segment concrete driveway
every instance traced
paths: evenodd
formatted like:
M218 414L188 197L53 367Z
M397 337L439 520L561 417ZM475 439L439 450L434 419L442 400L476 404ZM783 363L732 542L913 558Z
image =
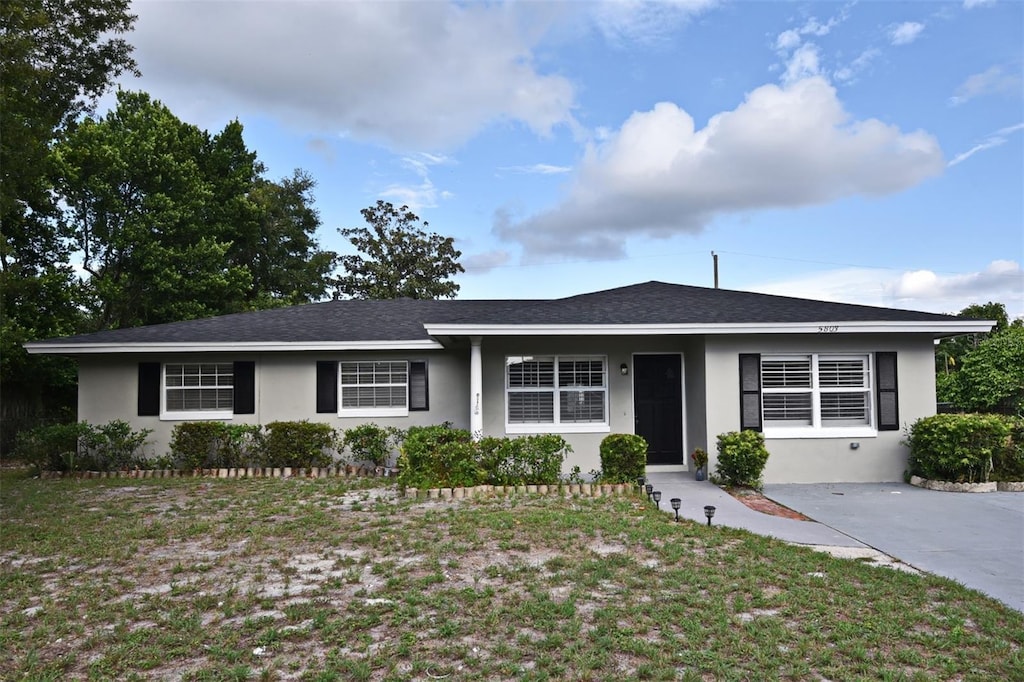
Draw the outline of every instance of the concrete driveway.
M952 493L927 490L901 483L881 484L766 484L764 491L766 496L815 520L919 569L949 578L994 597L1015 609L1024 612L1024 493L999 492L989 493Z

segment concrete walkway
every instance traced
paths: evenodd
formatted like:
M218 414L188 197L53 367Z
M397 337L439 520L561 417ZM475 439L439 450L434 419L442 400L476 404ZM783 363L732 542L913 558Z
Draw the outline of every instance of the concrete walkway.
M703 506L712 504L717 509L712 524L738 528L797 544L864 548L868 547L851 536L819 523L802 521L769 515L751 509L712 483L696 481L691 472L675 473L651 473L648 478L654 489L662 491L661 508L672 514L669 500L675 496L681 499L680 517L707 523Z
M764 486L766 496L921 570L950 578L998 599L1016 610L1024 611L1024 493L999 492L985 493L955 493L927 490L901 483L880 484L778 484Z

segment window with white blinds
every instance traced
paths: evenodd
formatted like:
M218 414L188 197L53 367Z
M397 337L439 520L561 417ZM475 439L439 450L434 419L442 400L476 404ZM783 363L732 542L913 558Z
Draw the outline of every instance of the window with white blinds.
M870 355L841 355L810 354L795 356L761 356L762 415L765 428L782 427L824 428L872 425L872 388Z
M164 365L164 408L165 412L224 413L231 413L233 409L234 391L233 363L170 363Z
M544 425L552 427L563 426L570 429L593 427L604 429L608 426L607 407L607 363L604 357L513 356L506 358L506 423L513 431L517 426Z
M370 414L385 416L392 415L405 415L408 411L408 399L409 369L407 361L342 361L340 367L339 414L356 416Z

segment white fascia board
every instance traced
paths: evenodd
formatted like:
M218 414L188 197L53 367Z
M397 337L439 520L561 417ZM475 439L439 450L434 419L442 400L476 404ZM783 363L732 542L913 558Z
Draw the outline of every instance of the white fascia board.
M715 335L762 334L912 333L925 333L948 335L990 331L995 322L963 321L827 321L804 323L648 324L556 325L524 324L467 325L451 324L425 324L426 331L433 336L461 336L465 335L486 336L552 336L575 335L601 336L620 335L681 335L700 334Z
M264 352L313 351L323 352L334 351L408 351L439 350L445 347L433 339L417 340L330 342L240 342L214 343L67 343L42 343L30 342L23 345L29 354L76 355L83 354L163 353Z

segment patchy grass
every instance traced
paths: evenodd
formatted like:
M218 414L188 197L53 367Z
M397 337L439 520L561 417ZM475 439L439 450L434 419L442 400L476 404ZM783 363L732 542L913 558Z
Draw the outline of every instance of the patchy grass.
M727 679L1018 679L1024 667L1024 616L948 580L872 567L735 530L679 522L635 498L573 499L530 497L438 503L406 503L376 481L147 479L38 481L6 473L0 484L0 679L366 680Z

